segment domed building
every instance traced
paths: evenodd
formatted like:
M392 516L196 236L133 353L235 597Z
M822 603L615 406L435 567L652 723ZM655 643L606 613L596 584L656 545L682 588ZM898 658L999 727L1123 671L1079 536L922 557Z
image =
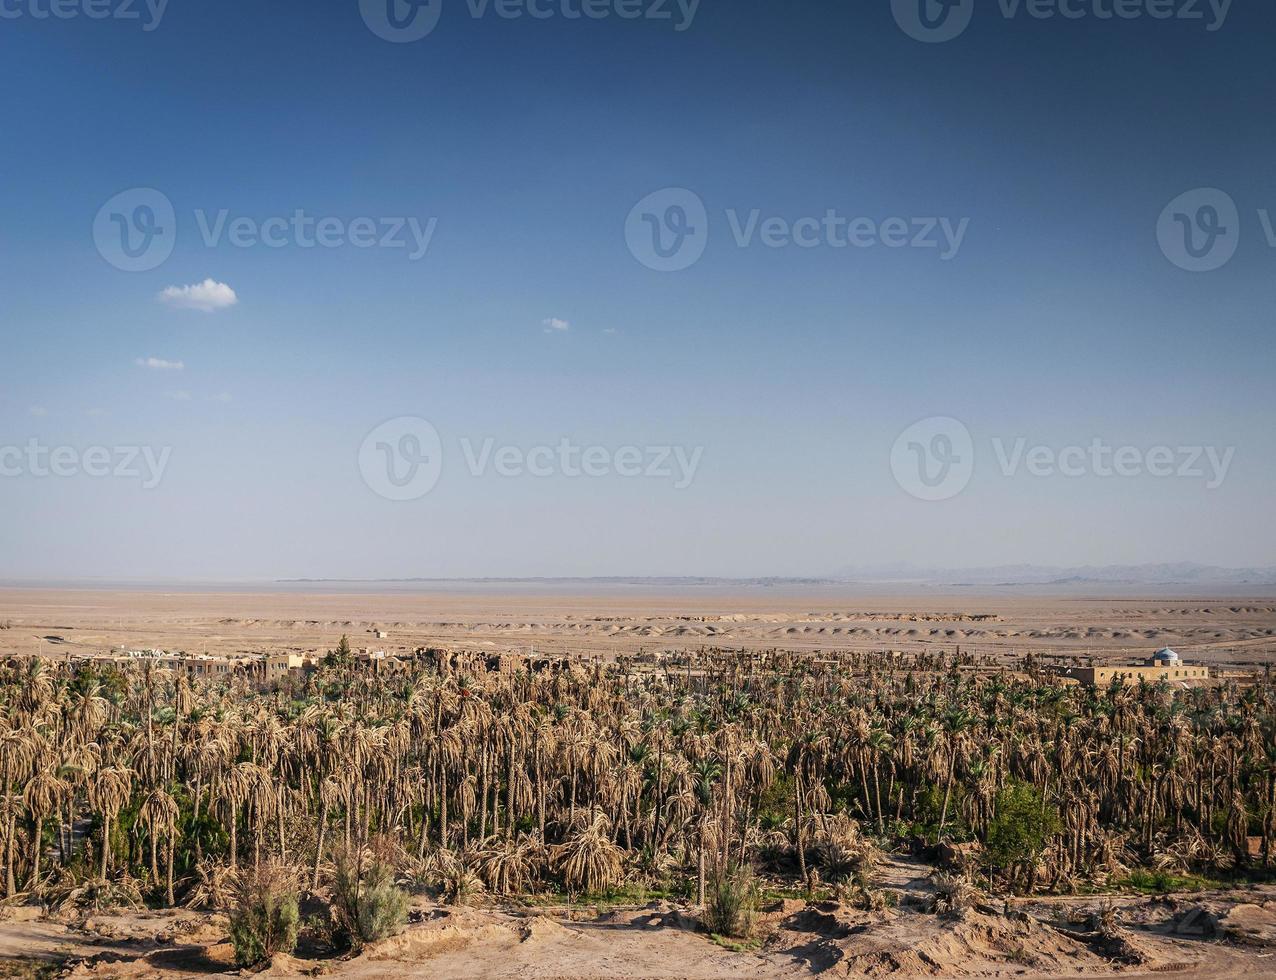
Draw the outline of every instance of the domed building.
M1142 681L1153 683L1161 680L1179 684L1209 680L1208 668L1185 664L1176 651L1166 647L1156 651L1153 655L1134 665L1092 666L1073 665L1064 667L1058 671L1059 675L1079 683L1101 686L1105 686L1115 681L1122 684L1136 684Z

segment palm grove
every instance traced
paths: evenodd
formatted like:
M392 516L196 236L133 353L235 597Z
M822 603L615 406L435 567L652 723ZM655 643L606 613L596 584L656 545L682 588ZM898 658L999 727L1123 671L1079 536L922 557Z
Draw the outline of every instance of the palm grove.
M730 650L692 655L696 669L637 672L598 660L544 671L486 671L484 658L452 654L386 674L357 670L345 656L331 656L319 671L262 688L246 677L207 682L142 663L125 667L15 659L0 669L0 835L5 896L28 892L61 903L133 896L160 905L218 906L236 878L266 862L289 868L306 889L328 888L343 866L332 855L373 847L398 876L462 900L473 893L598 895L632 886L678 893L703 904L706 884L751 867L777 886L808 892L863 883L877 847L979 840L979 874L988 885L1025 891L1107 884L1140 869L1219 876L1259 872L1270 865L1276 818L1276 689L1269 683L1175 691L1165 685L1099 689L1055 686L1025 661L1026 676L961 671L954 656L842 654L823 664L774 650L765 661Z

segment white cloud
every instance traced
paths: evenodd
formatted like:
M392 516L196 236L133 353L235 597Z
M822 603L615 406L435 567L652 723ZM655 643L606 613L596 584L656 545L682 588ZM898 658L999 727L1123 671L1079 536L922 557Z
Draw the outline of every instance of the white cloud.
M222 403L229 403L233 400L231 394L224 391L211 396L209 400Z
M175 308L196 310L203 312L212 312L235 305L239 301L235 291L228 285L209 278L198 284L168 287L158 294L158 301Z
M616 335L619 331L615 328L604 328L601 332L605 335Z
M155 357L137 358L135 362L138 366L154 370L183 370L185 366L183 361L171 361Z
M93 407L86 410L86 415L95 418L105 416L105 411L99 407Z
M184 390L175 390L166 392L166 397L176 401L190 401L192 398L191 392Z
M42 406L31 406L29 409L29 414L35 417L44 417L48 415L48 410Z
M542 325L545 333L564 332L570 330L570 322L562 318L551 317L542 321Z

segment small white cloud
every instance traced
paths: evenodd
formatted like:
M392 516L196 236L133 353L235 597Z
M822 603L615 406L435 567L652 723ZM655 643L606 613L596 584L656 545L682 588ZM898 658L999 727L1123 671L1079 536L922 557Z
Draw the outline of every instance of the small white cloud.
M616 335L619 331L615 328L604 328L601 332L605 335Z
M198 284L168 287L158 294L158 301L174 308L211 312L233 306L239 301L235 292L229 285L215 281L210 278Z
M29 414L35 417L44 417L48 415L48 410L42 406L31 406L29 409Z
M175 401L190 401L192 398L191 392L184 390L173 390L165 393L167 397Z
M99 407L93 407L86 410L86 415L90 417L101 417L105 415L105 411Z
M184 370L185 365L183 361L171 361L160 358L153 357L137 358L135 362L138 366L154 370L174 370L179 371Z
M231 394L224 391L211 396L209 400L221 403L229 403L233 400Z
M570 330L570 322L564 319L551 317L542 321L542 325L545 333L565 332Z

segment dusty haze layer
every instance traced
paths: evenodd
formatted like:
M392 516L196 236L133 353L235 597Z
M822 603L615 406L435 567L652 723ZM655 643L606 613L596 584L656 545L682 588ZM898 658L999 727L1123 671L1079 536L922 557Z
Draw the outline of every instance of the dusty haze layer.
M1114 596L930 593L909 595L874 594L833 586L663 589L612 584L586 588L525 584L381 586L285 585L264 590L180 591L16 588L0 589L0 653L102 654L114 647L153 648L215 654L323 651L348 634L352 646L396 653L428 645L573 654L639 652L710 645L741 648L962 650L1010 658L1029 651L1127 660L1168 644L1190 658L1217 664L1264 664L1276 661L1276 598L1221 596L1183 598L1169 595Z

